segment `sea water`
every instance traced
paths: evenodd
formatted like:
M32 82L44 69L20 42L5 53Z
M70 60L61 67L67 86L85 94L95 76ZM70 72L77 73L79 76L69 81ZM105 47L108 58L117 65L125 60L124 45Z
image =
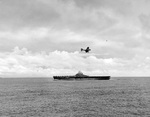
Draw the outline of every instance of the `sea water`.
M0 79L0 117L150 117L150 77L114 77L107 81L98 80L76 81L52 81L51 78L6 78Z

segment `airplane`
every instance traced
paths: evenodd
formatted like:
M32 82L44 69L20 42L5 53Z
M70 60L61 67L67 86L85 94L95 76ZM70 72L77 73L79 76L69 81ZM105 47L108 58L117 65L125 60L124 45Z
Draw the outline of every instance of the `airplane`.
M92 50L88 47L85 49L81 48L81 51L85 51L87 53Z

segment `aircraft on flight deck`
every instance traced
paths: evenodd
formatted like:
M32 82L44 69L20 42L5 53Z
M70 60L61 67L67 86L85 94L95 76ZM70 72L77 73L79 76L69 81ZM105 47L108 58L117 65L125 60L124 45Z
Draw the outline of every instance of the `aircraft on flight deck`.
M88 47L85 49L81 48L81 51L85 51L87 53L92 50Z

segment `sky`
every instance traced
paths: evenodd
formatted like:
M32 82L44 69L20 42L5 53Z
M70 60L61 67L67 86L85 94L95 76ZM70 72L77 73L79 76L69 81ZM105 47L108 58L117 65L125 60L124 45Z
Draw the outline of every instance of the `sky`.
M0 77L51 77L54 75L73 75L80 71L88 75L99 75L122 76L150 76L150 34L150 0L0 0ZM90 53L80 52L80 48L90 47L91 49Z

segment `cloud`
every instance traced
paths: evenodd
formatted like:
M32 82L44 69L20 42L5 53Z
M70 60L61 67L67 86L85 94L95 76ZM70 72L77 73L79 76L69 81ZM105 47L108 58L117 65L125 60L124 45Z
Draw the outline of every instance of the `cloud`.
M78 1L79 0L71 1L56 1L48 0L50 1L44 0L43 1L39 0L32 1L14 0L13 2L9 0L3 0L0 5L1 7L0 6L2 12L0 12L0 21L2 22L0 27L5 29L14 30L22 28L26 28L31 27L29 28L48 27L53 27L57 29L69 29L76 32L76 31L80 32L81 31L86 32L86 31L90 32L94 30L99 31L104 30L113 26L118 22L118 18L116 16L117 14L111 9L116 8L114 3L123 3L118 1L118 2L113 3L115 2L107 1L105 4L105 1L101 0L100 1L95 0L91 2L82 0L82 2ZM87 7L83 8L85 9L78 7L80 3L81 6L83 1L85 7L87 5L93 4L93 7L95 7L97 2L103 6L99 8L99 7L93 10L90 8L85 8ZM103 7L107 5L110 7ZM108 5L112 3L114 4L110 5ZM116 6L120 6L118 5L116 4Z
M149 57L150 50L149 41L150 36L149 33L150 24L149 20L150 10L149 6L150 2L147 0L113 0L54 0L32 0L28 1L20 0L0 0L0 35L1 69L2 74L10 75L25 74L30 76L35 75L48 75L56 73L74 73L80 68L87 72L92 71L91 73L108 73L117 75L118 74L129 74L129 72L136 75L136 71L144 70L147 74L146 68L148 67L145 63L147 57ZM81 47L85 49L88 45L92 50L90 56L82 56L79 52ZM9 51L13 50L13 52Z
M37 0L36 1L32 1L14 0L15 1L7 0L2 0L0 4L0 10L4 12L0 12L0 21L4 23L2 25L1 23L1 28L6 28L3 26L7 25L7 26L12 28L25 27L33 27L46 26L52 23L56 23L54 22L58 19L59 15L59 12L58 14L56 9L55 11L53 4L44 4L41 2ZM51 2L53 3L52 0Z
M77 52L71 52L71 53L64 51L55 51L48 53L44 52L34 53L30 51L29 51L25 48L20 49L16 46L12 52L2 53L0 53L1 58L0 59L0 76L7 77L34 77L36 76L51 77L54 75L73 75L80 70L89 75L112 75L116 76L125 75L126 72L131 72L127 75L134 75L135 71L139 71L139 69L144 69L144 71L142 72L146 71L150 67L148 63L149 57L148 57L141 59L134 59L130 61L129 60L113 58L97 58L97 55L88 55L81 53ZM145 75L149 75L148 71L147 74L143 73Z
M142 27L144 31L145 32L149 32L150 30L150 20L149 22L150 18L150 14L148 15L141 14L139 17L140 21L141 21Z
M90 39L91 36L87 37L83 35L76 33L66 29L62 30L57 30L52 28L48 28L42 27L41 28L37 28L33 29L25 28L24 29L11 32L9 31L1 31L0 34L0 40L1 42L0 51L9 51L13 49L16 45L19 47L23 48L25 47L35 52L42 51L47 51L47 52L56 50L63 50L72 51L77 50L83 46L88 45L95 41Z

